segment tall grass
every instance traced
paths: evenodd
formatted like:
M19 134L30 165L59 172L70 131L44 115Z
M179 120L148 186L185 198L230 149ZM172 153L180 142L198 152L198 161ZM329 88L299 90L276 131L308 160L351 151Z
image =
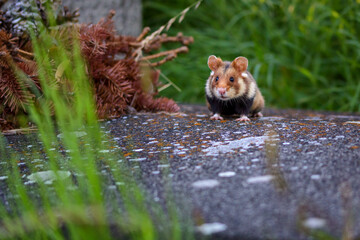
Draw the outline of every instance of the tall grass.
M170 34L181 30L185 35L192 35L195 40L188 54L180 56L174 62L162 66L162 71L182 89L182 93L177 93L175 89L169 88L162 93L170 97L176 96L176 101L204 103L204 84L209 74L209 70L206 63L209 55L213 54L227 60L231 60L240 55L245 56L249 59L249 69L255 76L269 106L284 108L300 108L343 111L355 111L360 112L360 17L360 2L350 0L340 1L332 0L328 1L292 0L281 1L275 0L226 0L222 1L212 0L205 0L196 11L189 12L182 24L174 24L170 30ZM157 0L144 0L144 24L155 28L160 25L170 17L193 1L189 0L179 0L168 2Z
M79 45L75 41L71 44L64 42L45 30L38 36L31 36L41 85L43 92L34 92L39 101L28 108L30 118L37 125L38 133L28 138L32 142L34 150L24 152L26 158L10 150L5 138L0 134L0 149L2 165L0 169L0 174L3 178L0 183L1 201L7 204L0 204L0 239L170 239L183 239L186 233L186 238L191 239L187 226L183 225L177 209L169 202L166 215L163 207L150 201L139 187L137 182L129 172L127 165L123 159L120 150L110 151L111 136L104 134L97 120L92 88L86 73L86 65L81 56ZM33 159L42 159L44 164L40 173ZM19 171L18 162L27 164L26 172ZM26 81L26 76L19 74L20 81Z

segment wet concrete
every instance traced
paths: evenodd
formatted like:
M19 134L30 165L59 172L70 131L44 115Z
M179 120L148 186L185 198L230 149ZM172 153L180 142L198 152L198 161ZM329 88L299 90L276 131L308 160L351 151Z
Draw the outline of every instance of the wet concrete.
M139 178L152 200L162 202L165 190L170 186L177 202L189 207L183 210L191 213L200 233L209 235L214 239L312 239L308 236L318 230L339 238L345 233L360 237L360 115L355 115L287 110L266 110L262 118L254 119L249 123L236 122L234 118L217 121L210 120L208 110L203 106L183 105L181 114L153 113L140 113L105 122L103 126L111 137L114 145L110 151L121 149L126 160L138 173ZM9 136L8 141L15 149L24 144L19 136ZM31 143L25 143L26 148L31 148Z

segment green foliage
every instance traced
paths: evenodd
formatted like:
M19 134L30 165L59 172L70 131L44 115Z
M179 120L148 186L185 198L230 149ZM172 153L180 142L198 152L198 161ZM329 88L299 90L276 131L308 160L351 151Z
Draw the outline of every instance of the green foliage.
M360 6L359 1L348 0L344 1L309 1L289 0L285 1L271 0L222 0L205 0L196 11L190 11L181 24L173 24L169 33L181 31L186 35L194 36L195 41L188 54L180 56L172 63L162 67L162 71L182 89L182 93L177 93L175 89L168 88L162 94L172 97L181 102L191 102L204 103L205 99L204 86L210 71L207 66L207 59L209 55L213 54L225 60L231 60L240 55L249 58L249 69L255 76L269 106L284 108L301 108L343 111L360 111L360 27ZM188 0L165 1L157 0L144 0L144 26L149 26L153 29L163 24L170 18L194 1Z

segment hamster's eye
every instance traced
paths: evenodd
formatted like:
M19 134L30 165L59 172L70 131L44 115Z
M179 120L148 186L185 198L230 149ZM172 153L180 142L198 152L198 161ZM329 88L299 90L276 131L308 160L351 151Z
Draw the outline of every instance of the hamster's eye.
M229 81L230 79L230 82L234 82L234 77L230 77Z
M216 83L219 79L219 78L218 75L215 79Z

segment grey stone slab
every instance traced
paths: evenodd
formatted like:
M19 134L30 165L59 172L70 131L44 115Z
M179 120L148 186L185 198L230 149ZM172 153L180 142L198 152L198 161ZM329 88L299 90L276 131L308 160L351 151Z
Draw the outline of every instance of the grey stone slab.
M122 35L126 35L137 36L141 32L142 24L142 5L141 0L101 0L103 1L95 0L77 1L67 0L63 0L63 4L70 7L70 9L74 9L79 8L80 18L79 16L79 21L85 23L96 23L102 18L106 17L111 9L115 10L116 14L113 18L117 32Z
M235 118L228 118L222 121L212 121L206 106L183 105L181 114L155 113L140 113L105 122L103 124L114 141L115 146L121 149L128 164L138 171L137 176L147 192L150 199L161 202L165 195L165 190L169 185L177 203L186 212L190 211L194 220L202 233L209 233L212 239L313 239L310 234L318 230L337 238L342 236L346 227L351 236L360 236L360 115L292 110L279 110L267 109L262 118L253 119L249 124L235 121ZM18 136L9 136L8 141L21 151L22 139Z
M214 239L311 239L308 233L318 230L328 233L335 237L341 237L344 229L352 224L351 233L359 237L360 230L360 116L339 114L287 110L283 111L267 110L263 118L254 119L248 124L237 122L234 117L223 121L211 121L207 109L202 106L183 106L184 113L177 115L147 113L124 117L106 124L113 136L118 138L117 143L122 147L127 159L145 158L147 160L135 163L140 166L144 186L155 199L159 198L158 194L164 186L164 177L171 179L173 190L178 199L186 200L201 222L223 224L213 236ZM132 144L132 151L126 147ZM159 166L165 164L169 167L164 168Z

